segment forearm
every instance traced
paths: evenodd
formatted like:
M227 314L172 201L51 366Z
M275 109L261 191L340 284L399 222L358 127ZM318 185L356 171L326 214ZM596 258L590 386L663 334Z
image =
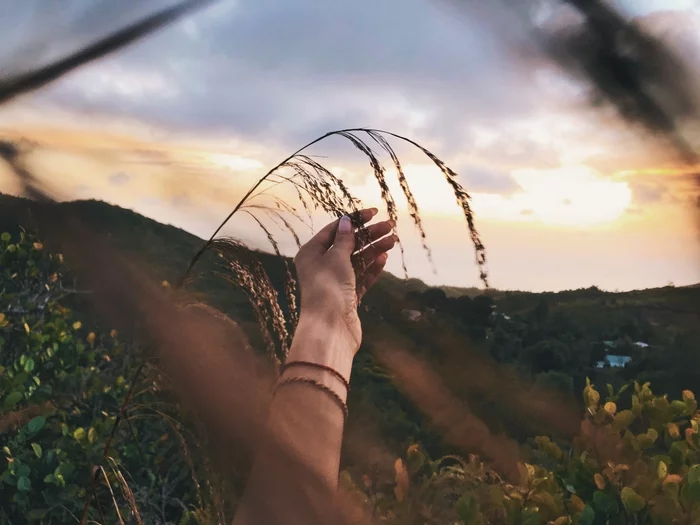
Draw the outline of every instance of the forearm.
M285 517L280 523L295 523L303 517L310 519L305 511L295 516L303 492L311 488L326 493L325 502L336 491L344 424L344 412L340 402L329 392L304 382L282 383L292 378L304 378L311 379L331 389L344 404L348 393L342 381L331 372L314 367L301 365L286 368L279 380L280 386L270 405L268 430L280 449L273 453L259 451L246 491L235 520L235 525L247 525L260 522L259 513L262 509L271 521ZM332 368L349 381L354 350L348 346L340 331L317 316L301 316L286 363L299 362L310 362ZM302 482L307 477L298 475L302 470L313 478L312 483ZM292 458L292 462L281 460L277 452ZM263 501L265 509L259 508Z

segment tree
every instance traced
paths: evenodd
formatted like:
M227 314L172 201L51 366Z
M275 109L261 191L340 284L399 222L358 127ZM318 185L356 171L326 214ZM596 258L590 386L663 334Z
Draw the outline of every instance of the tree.
M549 314L549 304L546 298L541 298L535 308L532 312L532 317L533 321L541 326L545 324L548 318Z
M422 298L425 305L430 308L441 309L446 305L447 301L447 296L444 290L440 288L429 288L422 294Z
M574 389L573 378L569 375L563 372L557 371L550 371L538 374L535 378L535 386L541 388L555 392L562 395L573 396Z
M522 355L523 360L530 365L534 372L548 372L552 370L563 370L569 359L569 347L565 344L553 339L546 339L524 349Z
M489 296L485 295L480 295L473 298L472 303L472 314L471 319L472 323L484 326L488 326L490 323L490 317L493 311L494 303L493 299Z

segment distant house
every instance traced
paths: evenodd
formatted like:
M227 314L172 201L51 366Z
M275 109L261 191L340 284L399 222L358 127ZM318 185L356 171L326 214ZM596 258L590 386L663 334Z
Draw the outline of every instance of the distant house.
M407 319L414 322L420 320L422 317L422 313L417 310L405 309L401 311L401 314Z
M621 368L625 366L633 359L629 356L615 355L610 354L606 355L604 360L597 363L597 368L602 368L606 366Z

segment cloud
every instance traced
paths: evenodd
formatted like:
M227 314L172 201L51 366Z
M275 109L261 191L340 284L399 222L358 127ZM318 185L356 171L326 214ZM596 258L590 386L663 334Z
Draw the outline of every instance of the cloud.
M127 174L123 172L119 172L112 175L108 178L109 183L114 186L121 187L125 185L130 181L131 177Z
M458 172L460 176L460 182L470 193L488 193L511 194L523 189L521 187L509 173L476 165L469 165L461 168Z
M288 147L301 144L331 129L350 126L384 127L439 145L444 150L457 151L469 141L469 128L475 120L492 122L527 114L540 95L538 84L529 82L529 74L510 60L497 39L479 29L477 22L458 16L443 4L418 0L401 0L341 2L244 0L222 3L216 16L207 10L118 55L78 71L36 98L83 110L133 117L171 128L176 127L194 131L225 132Z
M678 205L684 203L692 204L698 195L698 176L696 172L679 169L674 170L640 172L629 174L629 185L632 191L634 201L638 206L643 207L660 204Z
M592 158L588 164L605 173L640 167L639 159L654 141L636 141L625 128L593 115L577 84L548 69L546 61L536 59L529 49L518 55L516 25L486 9L490 22L511 23L495 31L493 26L482 27L485 18L446 3L417 0L357 0L353 2L318 2L314 0L234 0L220 2L122 52L76 72L31 99L33 103L58 105L78 111L137 120L194 135L231 137L262 145L267 152L258 158L267 166L327 131L350 126L380 127L412 137L457 169L470 191L511 193L519 188L508 173L516 168L551 169L567 163L572 155ZM329 166L344 166L361 179L367 171L366 160L341 140L331 139L313 150L328 157ZM111 14L120 10L117 0L105 0L80 22L80 16L66 25L83 38L96 32L85 24L105 28ZM168 164L173 161L154 151L152 162ZM79 13L86 1L72 0L73 14ZM408 152L408 161L416 162L416 152ZM149 0L149 8L161 0Z
M641 205L655 204L663 201L665 197L669 195L668 188L659 183L632 182L631 186L633 193L633 197L635 202Z

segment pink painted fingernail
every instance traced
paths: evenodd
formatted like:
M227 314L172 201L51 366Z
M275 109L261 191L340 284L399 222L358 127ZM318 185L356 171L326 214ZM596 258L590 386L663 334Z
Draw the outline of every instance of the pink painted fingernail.
M340 218L338 230L341 233L350 233L352 230L352 223L350 218L347 214Z

